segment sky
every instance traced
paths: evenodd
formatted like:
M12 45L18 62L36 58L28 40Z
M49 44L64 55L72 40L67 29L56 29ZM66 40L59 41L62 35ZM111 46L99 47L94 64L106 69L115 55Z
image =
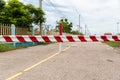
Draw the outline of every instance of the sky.
M85 33L85 24L87 27L87 31L88 31L92 34L90 35L98 34L96 35L101 35L107 32L111 32L113 34L118 34L116 33L120 32L120 25L116 24L119 22L120 22L120 0L43 0L42 5L46 15L45 14L46 20L46 24L51 25L51 28L54 28L56 24L56 20L57 21L64 17L68 19L71 23L72 22L74 27L73 28L74 30L78 30L79 20L79 14L80 16L80 24L82 28L82 32ZM26 4L30 3L36 6L37 7L39 7L39 0L19 0L22 2ZM118 28L119 26L119 30Z

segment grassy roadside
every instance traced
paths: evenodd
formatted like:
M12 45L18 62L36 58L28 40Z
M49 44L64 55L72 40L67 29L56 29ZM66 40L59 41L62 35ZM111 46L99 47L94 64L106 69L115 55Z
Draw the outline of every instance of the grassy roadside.
M41 45L46 45L56 43L54 42L41 42Z
M105 42L106 44L112 47L120 47L120 42L113 42L109 41L111 42Z
M25 48L34 46L38 46L37 45L33 45L35 44L28 46L24 44L20 45L22 46L17 46L15 47L12 45L5 43L4 44L0 44L0 52L4 52L17 49ZM39 46L40 45L46 45L51 44L51 42L45 43L47 42L40 42Z
M0 52L3 52L13 50L17 48L14 48L14 47L7 44L0 44Z
M6 43L4 44L0 44L0 52L4 52L14 50L24 48L26 48L29 47L24 45L19 47L15 47ZM33 44L33 46L34 46L34 45Z

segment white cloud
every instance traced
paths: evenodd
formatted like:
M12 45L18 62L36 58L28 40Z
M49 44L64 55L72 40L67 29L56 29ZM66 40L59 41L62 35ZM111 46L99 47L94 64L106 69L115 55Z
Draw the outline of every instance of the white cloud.
M115 33L117 32L116 29L116 24L119 20L120 23L120 0L76 0L78 1L74 0L51 0L54 5L54 7L53 8L49 1L49 0L44 0L43 3L43 7L46 13L47 23L54 25L53 24L55 25L56 20L60 19L60 18L65 16L72 22L73 22L75 28L77 28L78 22L78 15L81 14L81 25L83 28L85 24L87 24L91 32L91 33L96 34L103 34L105 32L111 32ZM39 5L39 3L35 0L36 1L27 0L23 0L21 1L26 2L33 3L35 5Z
M76 1L70 0L73 6L77 8L80 13L84 16L85 20L85 21L89 26L90 29L92 33L101 33L101 34L105 32L113 32L115 33L116 22L118 21L120 11L119 8L120 10L119 3L120 5L119 0L82 0ZM108 26L110 27L107 27Z

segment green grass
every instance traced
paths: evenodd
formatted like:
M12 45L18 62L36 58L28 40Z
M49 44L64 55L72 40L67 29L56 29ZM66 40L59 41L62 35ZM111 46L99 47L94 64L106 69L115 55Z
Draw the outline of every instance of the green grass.
M120 47L120 42L104 42L107 44L112 47Z
M15 48L7 44L0 44L0 52L10 51L11 50L15 49Z
M8 43L0 43L0 52L6 52L6 51L15 50L15 49L27 48L28 46L25 45L23 45L19 47L14 47L15 46L9 45ZM41 42L40 45L47 45L53 43L53 42ZM35 46L35 45L31 45L31 46ZM30 46L29 46L30 47Z
M24 45L20 47L15 47L11 45L10 45L7 43L0 43L0 52L4 52L13 50L17 49L26 48L29 47Z
M41 42L40 44L42 45L46 45L54 43L55 42Z

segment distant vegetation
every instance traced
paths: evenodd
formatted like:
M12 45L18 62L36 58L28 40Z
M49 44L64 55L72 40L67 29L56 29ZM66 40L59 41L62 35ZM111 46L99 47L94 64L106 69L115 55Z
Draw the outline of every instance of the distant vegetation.
M61 18L63 19L58 20L56 26L56 31L59 31L59 27L60 23L62 23L63 33L68 33L76 35L82 35L82 33L81 33L76 30L72 30L73 26L73 23L68 21L69 20L65 18Z
M76 30L74 30L70 32L72 33L70 34L79 35L83 35L83 34Z
M72 29L73 25L72 22L69 22L68 19L64 18L58 21L57 22L56 27L56 31L60 30L59 29L59 26L61 22L62 24L63 32L66 33L70 33Z

